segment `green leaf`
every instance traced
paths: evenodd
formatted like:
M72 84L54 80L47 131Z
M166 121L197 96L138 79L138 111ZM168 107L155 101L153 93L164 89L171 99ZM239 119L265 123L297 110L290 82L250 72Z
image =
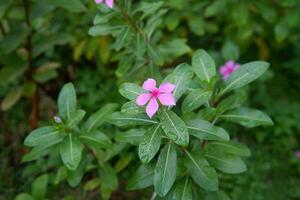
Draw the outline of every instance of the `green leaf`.
M86 113L84 110L77 110L71 117L67 122L67 127L72 128L73 128L78 125L78 123L82 120Z
M11 53L18 48L21 44L25 42L26 37L30 34L30 30L25 28L25 30L23 27L22 31L19 31L14 33L10 33L6 35L5 36L2 40L0 44L0 49L2 49L5 54L7 54Z
M96 112L90 116L87 120L84 125L84 129L86 133L89 133L95 130L100 126L109 118L113 111L117 108L117 104L107 104L104 106Z
M216 74L216 69L215 64L212 58L211 57L205 50L201 49L195 52L192 58L192 66L195 73L200 79L205 81L210 82L211 78Z
M69 84L65 84L59 94L58 99L58 108L60 116L67 121L71 119L72 115L76 112L76 102L77 102L75 89L72 83L67 83Z
M156 125L152 126L154 127L149 128L147 132L142 138L140 142L138 152L140 160L144 163L149 163L159 150L161 143L161 137L162 133L161 126L160 124Z
M185 98L182 104L182 108L181 106L183 113L185 113L190 112L198 108L209 100L212 94L212 92L210 91L205 91L201 89L197 89L192 91L191 91L189 95Z
M225 120L228 121L235 122L243 126L251 128L254 127L262 125L270 126L273 125L273 122L270 117L261 111L255 109L245 108L247 107L242 107L226 113L220 116L220 118Z
M48 176L49 175L46 174L42 175L35 179L35 180L32 185L32 194L34 198L34 199L38 200L42 200L45 199L45 195L47 190L48 180Z
M129 130L125 132L121 132L116 134L115 139L118 142L124 142L129 143L134 145L139 144L143 136L147 131L145 129L141 129L142 128L138 129L129 129Z
M26 193L21 193L17 195L14 200L34 200L34 199L30 194Z
M150 119L149 118L146 114L128 114L116 112L117 113L113 113L110 119L110 122L115 125L118 126L122 126L139 125L149 125L158 124L158 122L156 120Z
M123 155L122 153L120 158L115 165L115 167L114 168L117 173L121 172L124 169L128 166L134 157L135 156L131 153L124 153Z
M33 146L38 146L54 141L62 141L65 135L55 128L56 127L51 126L45 126L47 127L42 127L34 130L27 136L24 142L25 145L28 146L35 147Z
M101 180L99 178L95 178L93 179L92 179L88 181L84 184L84 190L86 191L90 191L94 190L100 186Z
M123 83L120 87L119 92L122 96L130 100L136 100L136 99L140 94L145 93L145 90L140 86L136 84L132 83Z
M215 126L209 122L204 120L198 119L194 119L187 122L187 127L191 135L192 135L198 138L206 140L229 140L229 136L228 134L223 128Z
M9 91L9 92L5 97L1 103L1 110L4 111L8 110L9 109L17 103L20 99L22 95L22 87L17 87L13 89Z
M100 170L99 171L101 183L101 187L109 189L112 191L116 190L118 186L118 181L116 172L114 170L109 164L105 163L104 164L100 166Z
M123 31L121 30L127 27L123 25L117 25L113 26L106 24L102 24L100 25L96 25L90 28L88 32L89 35L94 37L99 36L104 36L118 33L119 31Z
M34 148L28 153L23 157L21 162L27 162L35 160L44 155L48 152L46 150L50 147L62 142L63 140L63 138L57 138L41 145L37 146Z
M228 153L239 156L251 156L251 153L248 147L243 144L237 142L231 141L213 141L208 144L208 146L212 146L209 148L215 148Z
M188 176L183 179L177 184L173 193L172 199L175 200L193 200L193 192L192 183Z
M187 130L187 128L185 124L180 117L177 116L173 111L169 110L162 110L159 114L159 116L162 128L166 135L177 144L183 146L187 146L189 143L189 134Z
M154 181L154 187L157 194L161 196L165 196L170 190L175 181L176 177L177 157L175 146L170 142L171 143L166 144L164 148L162 150L160 154L155 168Z
M188 159L186 163L185 164L187 168L190 175L197 184L204 189L210 191L214 191L218 190L218 176L214 168L209 166L208 162L205 160L202 154L192 154L185 150Z
M45 35L40 34L36 34L36 38L34 47L32 53L33 58L35 58L44 53L50 49L54 48L57 45L63 45L68 43L72 41L73 38L72 35L62 32L58 32L54 33Z
M212 149L211 147L207 147L205 156L210 164L221 171L225 173L234 174L236 174L244 172L248 169L247 168L245 164L241 158L237 156L221 151L217 149Z
M148 164L146 165L144 164L140 166L133 175L131 179L130 179L126 188L128 190L132 190L143 189L152 185L153 185L154 177L154 167L152 164Z
M83 148L83 146L77 138L70 133L69 134L63 141L60 145L60 155L63 162L68 169L74 171L78 166L81 160L81 155Z
M261 61L253 61L255 62L250 62L245 64L238 68L235 72L231 74L227 80L225 82L225 86L223 90L221 90L220 95L222 95L232 90L240 88L250 83L259 77L268 69L269 65L267 62Z
M121 107L121 111L122 113L133 114L138 114L145 113L145 108L143 107L138 106L135 101L136 100L131 100L133 101L130 101L126 103Z
M66 179L68 176L68 172L67 168L63 165L64 166L59 167L54 179L54 184L56 185L60 183L62 181L66 180Z
M239 93L232 95L226 98L220 102L217 106L217 110L218 114L223 114L225 111L234 109L235 108L239 107L245 102L247 97L245 93L243 92L239 92Z
M98 14L96 15L93 22L94 25L102 24L108 22L111 18L115 16L117 14L114 12L109 12L111 13L103 14L104 13Z
M112 142L109 137L108 137L103 133L99 131L92 131L94 132L86 133L84 134L79 136L79 138L81 141L89 146L97 149L102 148L110 148L112 146Z
M163 80L163 83L167 82L172 83L177 86L173 92L173 95L177 101L184 93L185 93L188 87L189 83L189 82L193 76L193 73L190 66L188 64L184 63L177 66L174 71Z

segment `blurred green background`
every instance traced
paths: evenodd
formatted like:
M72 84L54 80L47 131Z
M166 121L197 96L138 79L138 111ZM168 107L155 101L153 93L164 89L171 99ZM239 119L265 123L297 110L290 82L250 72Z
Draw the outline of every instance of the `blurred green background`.
M300 150L300 37L300 0L213 0L168 0L163 3L166 11L157 31L164 42L179 38L180 41L168 47L168 51L178 48L160 68L166 71L182 62L189 62L191 54L195 49L202 48L209 51L220 67L226 60L232 59L240 63L244 63L254 60L265 60L271 63L269 71L255 83L245 89L245 93L248 97L247 104L265 111L274 121L274 127L260 127L250 130L231 124L231 137L238 138L251 148L252 156L247 161L248 171L239 175L222 175L221 188L233 199L253 200L268 199L273 200L300 199L300 158L295 155L296 150ZM57 112L55 102L59 91L63 84L72 81L76 87L80 106L91 112L108 102L120 102L121 97L118 92L118 85L131 77L126 77L126 73L122 73L122 67L118 61L118 53L111 46L114 40L112 36L92 37L87 34L98 10L93 0L29 0L0 0L0 100L1 104L0 119L0 199L12 199L18 193L30 190L30 184L39 173L53 170L54 163L39 160L35 163L22 164L20 160L28 150L23 145L23 138L38 125L47 124ZM86 176L82 184L74 189L63 183L58 185L48 185L47 196L51 199L61 199L66 196L72 196L76 199L97 199L98 191L89 191L84 184L92 177ZM121 190L112 195L112 199L132 199L138 195L142 200L143 191L127 193ZM146 78L146 73L135 73L134 80L138 82ZM130 69L128 63L121 63ZM128 174L121 175L125 180ZM130 172L131 163L127 166Z

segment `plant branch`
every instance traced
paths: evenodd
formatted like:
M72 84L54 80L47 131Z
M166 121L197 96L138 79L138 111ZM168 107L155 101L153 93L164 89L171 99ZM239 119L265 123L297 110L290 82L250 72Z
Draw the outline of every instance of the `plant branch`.
M30 32L27 37L26 50L27 48L28 56L28 61L29 69L30 69L28 73L28 79L31 80L33 79L32 76L34 74L35 70L33 66L32 46L32 36L33 34L31 29L30 14L30 0L23 0L24 10L25 16L25 20L27 27L30 31ZM31 129L35 129L36 128L38 124L39 108L39 103L38 86L32 98L32 109L30 115L30 125Z

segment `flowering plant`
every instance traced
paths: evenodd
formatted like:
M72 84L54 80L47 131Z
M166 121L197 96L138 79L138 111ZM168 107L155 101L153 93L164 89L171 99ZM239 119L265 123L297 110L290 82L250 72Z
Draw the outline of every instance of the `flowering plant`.
M102 199L109 199L114 191L123 186L128 190L139 190L151 187L152 198L177 199L207 199L219 196L226 197L221 186L222 177L218 173L236 174L245 172L247 168L243 159L251 155L249 148L233 137L230 129L225 129L227 123L231 122L250 128L262 125L273 125L272 119L261 111L243 106L245 98L239 92L245 86L260 77L268 69L269 63L262 61L255 61L240 65L230 61L220 68L219 74L214 60L211 55L202 49L192 52L185 40L176 35L167 41L158 30L166 27L161 19L167 12L163 2L146 2L133 3L129 1L96 0L97 8L100 12L95 17L93 26L88 30L91 37L104 36L113 41L110 50L116 52L111 59L118 64L116 69L112 66L114 73L118 78L119 92L123 97L117 99L117 103L109 103L86 118L86 111L78 108L75 88L71 82L63 86L58 97L58 114L53 118L53 122L32 131L26 138L24 144L33 149L23 157L23 162L38 160L51 160L57 173L48 172L37 179L32 186L41 185L45 188L51 179L55 185L65 181L74 188L89 175L93 175L84 186L88 191L100 187ZM191 64L183 63L176 66L172 60L188 53L192 54ZM42 199L46 195L42 193L36 196ZM130 165L134 170L129 171L126 167ZM124 176L131 179L124 181ZM123 104L124 99L129 101ZM59 166L57 170L54 166Z

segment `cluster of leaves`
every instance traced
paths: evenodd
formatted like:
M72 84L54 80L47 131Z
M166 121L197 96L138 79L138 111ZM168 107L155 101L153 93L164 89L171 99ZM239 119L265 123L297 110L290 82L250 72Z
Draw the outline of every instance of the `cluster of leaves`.
M256 79L267 70L269 64L259 61L244 64L223 84L217 85L219 78L216 74L215 64L211 57L203 50L199 50L193 55L192 67L187 64L181 64L161 82L171 82L177 86L173 94L178 103L181 97L187 94L182 103L181 109L176 112L166 108L161 109L157 117L150 119L146 116L143 108L137 106L135 102L136 96L145 91L139 86L132 83L124 83L120 89L120 94L132 101L123 105L120 112L113 113L109 119L112 124L123 127L139 126L122 133L115 135L115 142L138 144L138 155L143 164L139 167L127 185L127 189L142 189L154 185L155 192L160 196L172 195L176 200L183 196L187 199L197 198L199 191L205 192L218 191L218 176L216 169L225 173L234 174L246 171L246 166L241 157L250 156L250 150L245 146L237 142L229 141L229 135L226 130L215 125L218 120L232 121L248 127L252 127L260 125L272 125L271 119L261 111L240 107L242 101L234 95L224 95L242 87ZM59 145L59 153L64 165L71 171L78 170L80 162L84 162L81 155L85 144L95 157L99 157L94 148L112 148L112 141L97 129L107 118L116 106L109 105L99 110L78 127L79 123L85 115L85 111L76 109L76 95L72 84L68 84L63 87L58 98L59 120L54 125L36 129L25 139L25 145L35 147L31 152L24 157L22 161L30 161L41 155L45 155L44 150L55 151ZM98 160L100 174L117 176L105 159ZM116 189L116 182L112 186L105 181L101 186L102 190L111 192ZM193 190L200 186L203 190ZM160 151L158 159L154 157ZM161 145L165 146L160 150Z
M127 80L134 81L140 77L153 76L159 74L157 66L161 66L171 61L175 58L189 52L190 48L185 44L187 40L177 37L173 39L169 38L166 42L162 40L163 36L163 32L159 30L163 29L163 17L167 14L167 9L163 8L163 1L149 2L142 1L138 3L132 3L132 1L118 1L115 3L116 8L112 10L102 5L98 5L98 7L101 12L97 14L94 20L94 26L90 28L89 33L92 36L104 36L111 35L116 39L109 47L118 52L112 59L119 62L118 67L115 72L116 76L122 81Z
M188 153L197 159L206 159L209 167L227 173L226 168L219 169L217 164L205 155L212 151L210 145L219 148L220 142L235 145L237 140L251 145L253 157L249 163L250 172L237 176L218 174L220 192L205 192L205 188L198 191L208 199L227 199L225 192L234 199L272 199L275 195L267 191L274 191L279 198L297 198L299 163L293 152L299 147L297 133L300 129L299 124L298 104L299 76L299 0L270 1L202 0L175 0L163 1L151 0L135 1L117 0L114 9L110 10L102 5L95 6L93 0L47 0L43 1L33 0L0 0L0 91L1 109L8 112L0 113L0 153L3 158L0 167L0 177L4 180L0 185L0 198L4 197L9 199L18 192L31 191L20 195L19 199L44 199L47 186L47 197L63 199L68 192L71 196L77 192L64 185L65 179L71 187L77 186L82 199L88 199L87 194L100 192L106 200L119 185L119 191L123 190L124 182L129 190L141 189L154 184L154 173L160 157L165 147L175 151L177 159L176 180L168 194L169 198L177 198L182 189L193 188L193 193L202 185L194 180ZM121 128L112 127L106 123L101 125L96 129L105 133L111 142L107 147L94 146L84 140L86 119L70 128L66 119L62 117L62 124L53 123L45 131L51 130L60 134L53 136L62 139L51 146L51 142L40 142L22 159L37 161L19 165L19 158L26 150L21 145L22 136L27 135L29 106L28 101L22 101L10 111L8 110L23 97L30 98L40 96L40 125L49 124L49 117L53 117L55 110L54 100L62 83L74 80L78 96L77 107L84 108L88 113L104 103L113 102L123 102L116 90L116 83L127 81L139 82L150 76L160 81L174 82L182 74L186 76L183 85L184 90L176 92L177 106L171 109L161 110L157 117L152 120L158 123L147 127L136 122L120 122L109 119ZM201 69L196 69L186 64L177 67L171 74L169 69L186 58L188 53L199 47L207 49L218 66L229 58L243 62L256 59L270 60L272 67L253 87L244 87L237 92L224 91L229 80L222 84L215 76L215 69L208 73L209 82ZM182 142L178 142L174 134L161 128L161 118L164 112L170 112L182 121L188 132L189 146L185 135ZM76 163L62 159L60 148L67 139L72 138L80 143L81 160L75 170ZM133 102L128 102L112 117L132 115L143 116L147 119L143 109L137 108ZM248 127L272 124L262 112L248 107L259 107L271 115L276 124L276 128L260 127L249 130ZM216 131L220 134L212 138L199 131L190 129L190 123ZM237 158L235 162L245 155L224 151L219 154ZM137 198L148 196L148 192L153 192L151 187L140 192L136 191ZM153 148L148 149L152 134L156 130L159 136L152 139ZM121 94L131 100L135 99L123 90L124 84L121 89ZM92 28L88 29L95 12L97 12ZM239 127L225 121L235 122L247 128ZM130 182L126 182L134 173L136 168L138 170ZM156 185L158 195L163 190ZM130 88L138 85L125 84ZM238 107L244 102L247 107ZM139 158L144 164L139 167ZM247 198L242 195L246 192L249 194ZM132 200L131 193L125 193ZM88 30L90 35L98 37L87 37ZM205 53L198 51L193 55ZM137 126L130 129L126 126ZM108 188L102 187L105 182ZM40 189L33 185L41 185ZM21 178L23 184L18 183Z

